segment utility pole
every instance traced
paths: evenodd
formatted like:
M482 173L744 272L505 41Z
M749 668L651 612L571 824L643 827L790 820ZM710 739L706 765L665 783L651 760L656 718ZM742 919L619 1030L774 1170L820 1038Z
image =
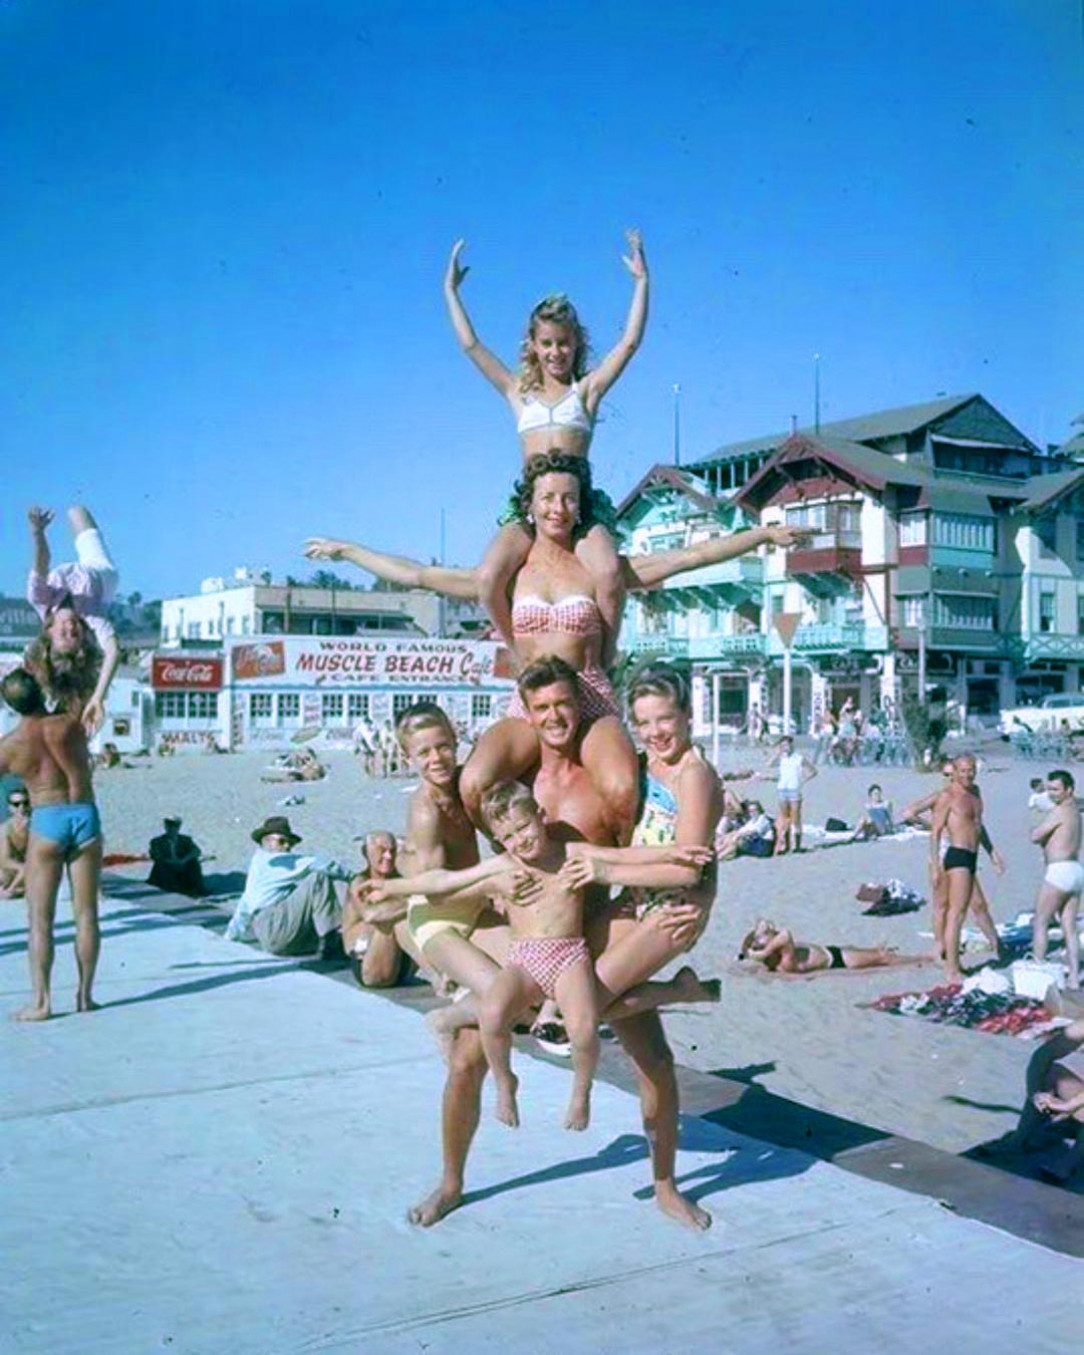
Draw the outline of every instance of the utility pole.
M679 383L675 383L672 388L673 398L673 463L676 467L681 465L680 444L680 400L681 388Z
M815 435L820 436L820 420L821 404L820 381L820 354L816 352L813 356L814 366L814 427Z

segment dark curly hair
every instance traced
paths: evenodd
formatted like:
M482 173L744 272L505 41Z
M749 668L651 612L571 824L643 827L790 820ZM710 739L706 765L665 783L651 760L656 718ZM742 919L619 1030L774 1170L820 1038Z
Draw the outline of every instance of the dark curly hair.
M82 638L79 649L71 654L59 655L52 651L50 624L56 612L72 605L69 596L52 607L47 613L40 633L27 649L24 656L24 666L36 679L49 702L55 704L60 710L78 713L93 694L96 687L103 659L102 652L92 631L83 618L76 616Z
M552 449L546 452L533 455L527 460L522 478L516 481L513 492L521 520L529 523L535 483L545 474L560 473L573 475L579 483L580 501L578 532L584 532L593 524L592 507L593 486L591 476L590 464L586 457L570 454L557 449Z

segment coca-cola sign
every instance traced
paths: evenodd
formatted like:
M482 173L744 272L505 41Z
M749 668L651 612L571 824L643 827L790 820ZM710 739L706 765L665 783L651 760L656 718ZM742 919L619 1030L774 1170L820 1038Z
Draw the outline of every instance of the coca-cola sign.
M223 662L220 656L210 657L187 655L155 655L152 661L152 687L156 690L193 690L216 691L221 690L223 679Z

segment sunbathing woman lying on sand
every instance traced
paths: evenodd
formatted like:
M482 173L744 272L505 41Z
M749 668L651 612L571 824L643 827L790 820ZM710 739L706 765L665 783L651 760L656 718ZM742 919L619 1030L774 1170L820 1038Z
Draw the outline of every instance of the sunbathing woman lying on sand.
M748 960L760 964L770 972L794 975L811 974L833 970L854 970L878 967L913 965L926 962L929 957L900 955L894 948L883 945L873 948L825 945L795 941L790 931L762 917L744 937L737 957L739 961Z

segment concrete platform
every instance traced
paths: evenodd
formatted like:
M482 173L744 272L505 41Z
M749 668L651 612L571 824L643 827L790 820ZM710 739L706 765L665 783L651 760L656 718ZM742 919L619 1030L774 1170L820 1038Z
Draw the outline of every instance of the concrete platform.
M410 1227L404 1209L435 1183L438 1166L438 1109L443 1069L416 1012L226 941L187 920L113 898L104 900L99 1013L0 1029L3 1082L0 1350L43 1352L506 1351L905 1351L933 1338L966 1351L1077 1350L1084 1319L1081 1262L950 1211L935 1201L699 1117L685 1119L679 1168L685 1187L716 1215L713 1230L697 1237L669 1223L652 1208L636 1099L619 1087L600 1082L591 1129L576 1137L558 1128L568 1089L568 1070L519 1056L525 1128L513 1134L485 1118L476 1142L466 1206L430 1232ZM0 912L0 999L11 1008L26 998L25 930L15 906ZM74 965L70 922L60 922L54 996L57 1011L70 1012Z

